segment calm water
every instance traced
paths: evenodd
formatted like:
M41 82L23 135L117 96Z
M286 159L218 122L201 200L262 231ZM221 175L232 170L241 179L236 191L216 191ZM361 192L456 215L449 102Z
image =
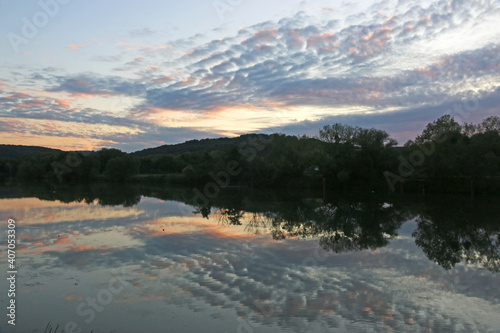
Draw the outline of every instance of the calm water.
M208 203L201 200L194 202L192 190L106 186L95 185L87 187L0 187L1 251L0 305L3 310L0 332L43 332L48 323L75 326L83 332L307 332L500 332L500 200L464 197L388 198L378 194L362 197L351 195L338 196L229 190L222 192ZM6 324L7 288L7 221L10 217L17 221L17 315L15 328Z

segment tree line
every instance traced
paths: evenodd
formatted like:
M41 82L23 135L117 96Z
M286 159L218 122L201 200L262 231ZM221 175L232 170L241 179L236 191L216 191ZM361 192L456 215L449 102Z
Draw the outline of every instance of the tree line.
M495 116L490 117L477 124L459 124L449 115L445 115L426 126L422 133L399 148L396 141L385 131L372 128L364 128L337 123L323 127L316 137L290 136L282 134L241 136L231 146L227 140L215 140L209 144L210 150L185 151L174 154L129 154L116 149L105 148L93 153L82 154L77 152L51 151L19 159L0 158L0 178L24 181L48 181L70 183L98 181L121 182L146 182L172 184L200 185L220 181L219 177L229 165L237 166L239 172L232 177L228 185L235 186L309 188L322 187L339 190L364 189L368 190L443 191L458 192L471 190L489 192L500 190L500 118ZM191 141L189 147L197 143Z

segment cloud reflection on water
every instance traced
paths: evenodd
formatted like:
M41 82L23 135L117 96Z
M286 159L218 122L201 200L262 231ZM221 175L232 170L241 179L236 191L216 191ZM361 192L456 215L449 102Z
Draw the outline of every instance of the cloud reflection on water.
M486 331L499 325L500 294L496 287L500 281L499 276L481 269L481 265L458 263L453 270L445 270L427 258L411 236L418 227L415 219L407 220L412 215L383 204L347 204L343 209L350 214L351 207L361 220L377 212L385 219L392 215L396 222L391 230L382 228L385 235L390 236L380 245L377 240L369 250L328 252L321 250L323 260L314 265L307 261L318 249L318 238L330 232L324 227L316 235L299 221L294 221L291 211L244 211L237 225L226 223L222 216L229 204L211 207L209 219L194 213L197 209L182 202L143 197L134 207L104 206L97 203L45 201L32 198L1 200L0 211L2 218L19 215L20 263L21 299L25 300L22 312L40 311L48 316L64 306L73 309L109 278L104 271L116 268L127 267L126 279L132 286L119 295L94 324L127 332L127 321L140 318L144 328L153 329L165 321L162 311L168 309L177 316L187 318L201 312L213 319L210 328L226 329L231 322L233 332L243 321L258 331L277 329L291 329L298 332L331 330L344 331L428 331ZM276 225L282 227L287 237L279 241L273 240L273 229ZM110 322L121 311L125 311L127 320ZM34 310L52 299L51 310ZM355 231L358 235L367 232L361 221ZM73 285L64 281L78 275L79 285ZM39 272L37 277L29 276L28 271ZM65 309L68 319L76 315ZM301 216L312 213L304 208ZM260 230L255 233L256 220ZM391 213L381 213L380 207ZM50 291L57 291L58 299ZM280 215L279 223L272 225ZM338 202L335 208L343 207Z

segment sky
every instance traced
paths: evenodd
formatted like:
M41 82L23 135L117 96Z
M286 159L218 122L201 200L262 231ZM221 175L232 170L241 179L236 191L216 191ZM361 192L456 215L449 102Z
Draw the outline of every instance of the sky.
M461 123L479 122L487 117L500 114L500 0L345 1L249 0L134 1L28 0L24 1L0 0L0 143L43 146L67 150L93 150L105 147L114 147L128 152L195 139L238 136L247 133L276 133L315 136L324 125L341 123L385 130L402 145L420 133L428 123L447 113Z

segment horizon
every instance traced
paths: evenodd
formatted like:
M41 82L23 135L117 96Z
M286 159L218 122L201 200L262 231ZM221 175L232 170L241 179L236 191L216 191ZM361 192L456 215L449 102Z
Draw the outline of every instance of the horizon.
M128 151L122 151L128 154L130 154L145 150L158 148L167 145L180 145L188 142L195 141L211 140L222 139L233 139L241 137L247 135L288 135L288 134L276 132L274 133L256 133L244 133L237 136L230 136L210 137L195 139L189 139L185 141L176 143L170 143L164 144L157 146L145 147L138 150ZM104 146L93 150L86 150L82 149L78 150L64 149L59 149L62 151L69 152L96 152L101 149L120 149L120 148L109 146L108 147ZM13 146L34 147L54 149L58 149L60 148L53 148L45 146L30 145L14 144L6 144L0 143L0 146ZM314 136L307 136L308 139L314 139L322 141L318 134ZM404 147L405 143L398 142L395 146L396 148L400 148ZM296 135L289 135L291 136L302 137L303 135L298 134ZM416 139L413 138L409 140Z
M255 133L317 136L323 125L339 123L386 131L402 145L422 132L426 125L444 114L450 114L460 123L477 123L490 116L499 114L500 88L500 3L495 0L476 2L429 0L414 2L365 0L332 4L326 1L204 1L187 4L154 1L90 3L65 0L33 0L22 2L0 1L0 55L0 143L61 149L95 151L101 148L116 148L129 153L145 149L209 138L233 137Z

